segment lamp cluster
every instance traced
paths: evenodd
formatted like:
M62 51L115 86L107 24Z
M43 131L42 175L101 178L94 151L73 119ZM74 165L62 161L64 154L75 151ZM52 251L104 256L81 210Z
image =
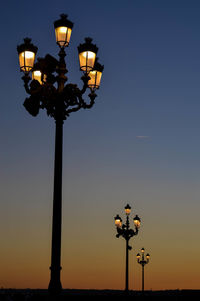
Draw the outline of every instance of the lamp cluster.
M141 250L141 254L142 254L141 256L139 252L136 256L137 258L137 262L141 265L142 269L142 291L144 291L144 269L145 265L149 263L150 256L148 252L146 255L146 259L145 260L144 251L145 251L143 247Z
M131 208L128 203L125 207L125 213L127 218L126 219L126 223L124 224L122 224L122 220L120 216L117 214L115 218L115 225L117 230L117 234L116 237L118 238L121 236L125 238L127 240L128 238L128 240L135 235L137 235L140 227L141 221L137 214L133 219L134 225L136 230L130 229L129 216L131 212Z
M136 256L137 258L137 262L143 266L147 264L149 262L150 256L148 252L146 255L146 261L145 259L144 252L144 248L141 249L142 257L139 252Z
M98 50L97 46L93 44L91 38L85 38L85 42L79 45L78 49L80 69L83 73L81 79L83 83L82 89L79 89L77 85L70 83L66 84L67 80L66 74L68 71L66 67L65 58L66 54L64 49L69 46L73 23L67 19L67 15L62 14L60 19L54 22L56 41L60 49L58 54L59 58L58 60L49 54L42 58L38 58L36 63L35 60L38 48L32 44L29 38L24 39L24 43L17 47L19 58L20 69L24 74L22 78L24 82L24 86L26 91L30 96L24 100L24 105L27 111L33 116L37 116L40 109L45 109L48 115L55 119L55 149L54 172L53 206L52 227L51 264L50 270L51 274L48 289L52 296L57 296L61 293L62 287L60 278L61 270L61 250L62 206L62 163L63 141L63 124L65 119L73 112L83 109L89 109L94 105L94 101L96 97L95 91L99 88L101 80L102 72L104 67L98 62L97 55ZM88 88L90 92L88 95L90 100L86 102L82 97ZM51 300L58 300L57 297Z
M83 87L81 90L74 84L65 85L67 78L65 75L67 72L65 61L65 48L69 46L73 25L73 23L67 19L67 15L62 14L60 19L54 22L56 41L60 48L59 57L60 59L58 60L48 54L43 58L39 58L35 64L35 60L38 48L31 43L31 39L27 38L24 39L24 43L18 46L17 49L19 57L20 70L24 73L23 79L26 92L32 96L26 99L24 105L30 114L34 116L38 114L40 108L47 108L47 114L55 118L56 118L56 111L61 110L63 121L72 112L79 110L81 108L92 108L96 96L95 91L99 88L104 67L98 61L97 54L98 50L97 46L93 44L91 38L85 38L85 42L78 46L80 69L83 73L82 79L83 83ZM91 90L89 95L90 103L85 102L82 97L88 87ZM57 83L57 88L55 87L54 83ZM60 108L56 109L59 103ZM30 71L33 75L30 77Z

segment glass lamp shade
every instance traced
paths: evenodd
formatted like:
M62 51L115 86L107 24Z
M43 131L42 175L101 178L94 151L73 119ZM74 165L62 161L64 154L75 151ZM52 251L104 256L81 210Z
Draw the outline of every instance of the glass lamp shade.
M46 64L47 66L45 59L43 58L38 58L38 60L34 65L33 69L32 70L32 80L37 80L41 85L45 82L47 78L46 71L45 72L46 68Z
M140 255L139 252L136 256L138 260L140 259Z
M144 248L143 249L142 247L141 252L144 253Z
M128 215L131 213L131 208L128 203L125 208L125 212L127 216Z
M22 72L29 73L32 69L34 65L35 57L35 56L37 52L37 47L30 43L31 41L31 39L27 38L25 39L24 40L24 44L17 46L17 52L18 50L20 68Z
M119 215L118 214L115 218L115 226L117 227L121 227L122 223L122 221Z
M94 91L99 88L101 80L102 74L104 68L105 67L101 65L96 61L98 60L96 60L93 70L89 72L89 76L90 78L88 82L88 85L92 91Z
M148 261L150 257L150 256L149 252L147 255L146 253L146 257Z
M46 74L43 73L39 70L36 70L32 71L32 78L33 80L37 80L41 85L46 81Z
M60 15L61 18L58 20L54 22L55 33L56 37L56 41L58 45L62 48L63 48L69 45L69 43L73 26L73 23L67 19L67 15L63 14Z
M85 38L85 42L84 44L80 44L78 48L79 55L80 69L86 73L89 73L93 69L95 62L98 49L95 45L91 43L93 39L89 38Z
M137 216L139 215L136 215L133 220L134 222L135 227L138 228L140 227L141 223L141 221L139 217Z

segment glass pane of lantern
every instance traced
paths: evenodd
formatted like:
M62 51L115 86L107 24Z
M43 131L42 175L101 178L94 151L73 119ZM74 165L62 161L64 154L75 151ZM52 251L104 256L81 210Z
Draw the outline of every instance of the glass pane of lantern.
M33 71L32 74L32 79L37 80L41 85L42 83L42 75L41 71L37 70L35 71Z
M36 70L32 72L32 78L33 80L37 80L40 84L43 84L44 81L45 83L46 79L46 74L41 74L43 73L39 70Z
M35 58L35 53L31 51L24 51L19 54L19 62L21 70L25 72L29 72L33 67Z
M62 47L68 46L70 39L72 30L71 29L71 28L66 27L62 26L60 27L55 28L56 38L56 42Z
M102 72L96 71L90 71L89 75L90 79L88 82L88 86L92 89L97 89L99 88L102 74Z
M87 73L92 70L93 67L95 62L96 57L96 53L89 51L85 51L79 54L79 56L80 66L81 70L87 72Z
M137 228L141 227L140 226L140 220L136 219L134 219L134 223Z
M121 223L122 224L120 219L116 219L115 221L115 225L118 227L121 227Z

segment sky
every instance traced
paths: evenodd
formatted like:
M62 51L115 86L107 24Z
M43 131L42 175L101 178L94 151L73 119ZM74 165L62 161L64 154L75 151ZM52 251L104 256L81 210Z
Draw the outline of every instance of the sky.
M27 35L38 48L38 58L49 53L56 57L59 50L56 44L53 23L61 13L66 13L74 25L66 59L69 81L81 86L77 47L89 35L99 48L98 57L104 68L101 85L94 108L73 113L64 123L63 176L62 270L61 277L63 288L125 289L125 240L116 237L114 217L118 213L125 222L124 206L129 203L132 208L131 219L138 213L142 222L139 234L131 239L130 244L133 248L130 252L130 289L141 290L141 268L136 261L136 255L142 247L152 256L145 270L145 288L154 290L167 289L200 289L200 201L200 140L199 136L200 120L200 21L199 16L200 4L199 0L118 0L84 1L48 0L29 2L8 0L1 4L1 67L4 72L1 76L0 146L0 235L1 239L0 254L0 287L11 288L48 288L50 273L51 237L55 122L43 111L36 117L30 116L23 106L26 95L21 78L16 48Z

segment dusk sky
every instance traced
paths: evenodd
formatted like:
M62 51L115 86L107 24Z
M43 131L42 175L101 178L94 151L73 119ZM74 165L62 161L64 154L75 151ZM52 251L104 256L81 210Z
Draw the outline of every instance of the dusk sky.
M0 286L7 288L47 288L50 276L51 235L52 219L55 123L43 110L35 119L22 106L27 95L23 86L16 47L28 36L38 48L37 58L49 54L57 56L59 50L56 44L53 22L58 19L61 13L65 13L74 25L66 58L69 82L81 85L77 46L89 36L99 48L98 57L104 68L101 85L93 109L73 113L64 123L63 181L62 263L61 281L64 288L125 289L125 240L115 237L114 215L118 214L125 220L124 207L128 202L132 208L131 216L140 215L142 223L138 236L131 239L130 244L134 249L130 252L130 289L141 289L141 268L136 261L136 255L142 247L151 254L150 262L145 269L145 289L200 289L200 134L200 0L106 0L96 1L36 0L32 2L8 0L1 4L1 62L0 165L0 239Z

